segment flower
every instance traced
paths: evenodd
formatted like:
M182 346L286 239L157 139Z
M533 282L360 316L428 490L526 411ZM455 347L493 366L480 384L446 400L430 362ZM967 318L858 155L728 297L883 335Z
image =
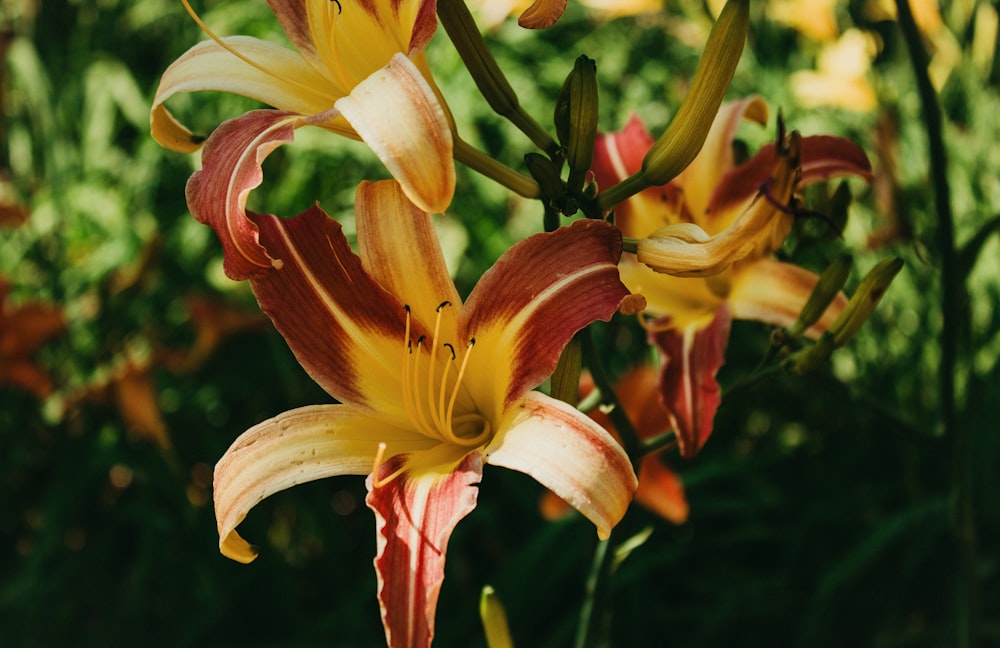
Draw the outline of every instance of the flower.
M768 145L742 166L735 166L732 144L739 122L745 118L764 124L768 107L762 98L752 97L722 105L699 155L673 182L640 193L615 207L616 221L625 236L639 238L636 257L624 257L620 265L622 280L632 291L646 297L647 326L664 359L660 388L684 457L694 457L710 435L721 392L714 376L723 363L731 319L750 319L784 327L794 322L819 278L814 273L770 257L789 232L793 218L790 207L796 189L807 183L846 173L870 179L870 166L862 149L845 139L826 136L800 137L793 132L784 146ZM598 185L606 188L637 170L653 140L636 117L622 131L598 137L593 169ZM841 294L807 334L815 338L831 324L847 301Z
M153 138L168 148L188 152L197 150L202 142L175 119L163 104L175 93L210 90L236 93L271 105L274 110L250 112L232 121L230 128L216 130L209 139L234 149L234 155L262 158L278 145L292 138L292 130L309 123L351 138L364 140L402 185L409 198L426 211L441 212L450 204L455 184L450 117L435 88L423 51L437 27L434 0L373 0L369 2L338 2L334 0L269 1L270 6L297 51L247 36L218 37L195 17L211 39L193 46L165 70L156 92L150 116ZM255 137L267 138L271 146L263 152L257 147ZM245 194L223 196L230 203L245 201ZM230 178L220 176L214 184L224 187ZM281 140L268 135L275 131L283 131ZM226 169L207 169L211 173L223 174ZM256 137L240 136L247 129Z
M609 319L628 292L617 277L621 235L603 221L581 221L552 233L535 235L510 248L482 278L464 305L448 275L429 215L408 202L395 181L360 184L356 197L357 256L349 247L339 225L315 206L292 220L251 214L265 249L283 262L250 279L252 290L305 369L339 403L309 406L285 412L248 430L229 448L215 469L215 499L221 552L238 561L249 562L257 555L235 529L251 508L267 496L298 483L341 474L367 474L368 506L376 513L378 598L389 645L422 646L431 641L448 538L457 522L474 508L484 462L527 473L571 503L593 522L602 538L622 518L636 486L636 477L623 450L605 430L577 410L545 394L529 391L553 371L561 351L577 330L597 319Z
M647 441L668 432L670 424L669 413L661 403L658 385L659 373L651 364L641 364L622 375L616 383L616 390L621 406L632 422L639 437ZM635 502L673 524L682 524L688 519L689 507L680 478L675 472L665 465L657 452L644 456L640 463ZM568 512L568 506L550 491L544 494L541 503L542 514L549 520L560 518ZM588 413L594 420L615 435L616 431L610 417L598 407ZM586 371L580 379L580 400L585 399L595 388L592 376Z

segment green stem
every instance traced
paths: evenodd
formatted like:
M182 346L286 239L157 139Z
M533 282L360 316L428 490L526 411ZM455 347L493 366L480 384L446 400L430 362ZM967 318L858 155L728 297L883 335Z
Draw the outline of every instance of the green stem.
M608 210L627 199L645 189L649 186L645 181L641 172L631 176L599 193L597 197L597 203L602 210Z
M638 465L642 458L643 454L642 442L629 417L621 405L618 399L612 383L606 372L600 356L595 346L591 329L582 330L580 336L582 346L583 364L589 369L595 385L601 395L601 403L607 411L608 415L620 438L622 445L630 460L634 470L638 471Z
M959 261L954 238L954 221L950 203L950 189L947 178L947 159L943 136L943 116L928 71L929 60L912 14L908 0L896 0L899 26L908 48L923 112L928 139L929 161L938 225L935 237L941 259L941 301L943 321L941 335L940 387L942 415L945 437L953 440L953 480L954 500L953 531L957 542L958 566L956 573L956 647L966 648L974 644L977 624L975 570L977 547L972 486L972 448L969 426L958 424L955 379L958 355L963 278L959 273Z
M558 145L547 131L521 106L517 97L489 49L464 0L437 0L438 15L445 30L481 93L495 112L511 122L520 130L538 147L551 154L558 150Z
M514 170L490 157L456 136L454 142L453 157L475 171L494 180L520 196L531 199L538 198L540 194L538 184L531 178Z
M606 607L608 596L608 585L611 568L611 557L613 553L610 549L610 539L600 540L596 548L590 572L587 579L585 600L583 604L574 647L579 648L594 648L603 644L601 640L606 634L607 627L606 622L607 618Z

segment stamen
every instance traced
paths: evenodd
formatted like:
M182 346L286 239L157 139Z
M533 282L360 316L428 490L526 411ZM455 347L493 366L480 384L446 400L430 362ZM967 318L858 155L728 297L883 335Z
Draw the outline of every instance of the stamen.
M339 1L340 0L329 0L333 3L336 4L337 9L337 13L338 15L342 13L342 7Z
M398 477L405 472L405 466L403 466L384 478L379 478L378 473L383 461L384 454L387 447L386 443L380 442L374 459L372 473L372 482L373 488L380 488L386 485Z
M432 336L429 347L431 359L428 370L427 379L427 385L429 390L435 383L437 352L436 354L438 336L439 336L443 309L451 305L451 301L444 301L437 306L436 311L435 323ZM436 410L434 406L435 400L432 393L427 395L430 406L431 419L437 429L441 430L444 435L449 436L449 430L444 427L443 406L443 395L440 399ZM447 376L447 370L443 374L441 384L441 390L443 390Z
M462 385L462 380L468 364L469 359L471 356L471 351L475 344L475 338L472 338L467 345L465 354L462 361L451 397L448 405L446 417L446 424L448 429L452 430L454 406L457 400L459 390Z
M223 39L213 32L194 10L188 0L180 0L188 13L203 32L222 48L250 66L282 83L289 83L310 93L320 92L326 97L332 100L337 99L328 93L323 91L324 89L306 85L293 78L287 78L279 75L234 49L223 41Z

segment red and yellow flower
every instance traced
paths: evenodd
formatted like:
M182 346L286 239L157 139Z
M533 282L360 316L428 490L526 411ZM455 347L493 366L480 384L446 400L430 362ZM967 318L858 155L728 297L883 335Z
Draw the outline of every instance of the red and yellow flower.
M767 119L767 104L757 96L722 105L699 155L673 182L638 193L615 208L616 221L624 236L638 239L636 255L623 257L620 267L622 282L646 299L645 319L652 339L662 352L661 392L676 431L682 456L693 457L709 437L721 394L715 376L722 364L732 318L754 320L780 326L792 325L819 279L817 275L796 265L775 259L771 254L786 238L794 218L791 207L796 190L807 183L846 174L870 178L870 166L862 149L845 139L826 136L800 137L794 132L782 146L768 145L743 165L736 166L732 146L739 123L745 118L763 124ZM598 185L607 188L638 170L653 141L637 117L622 131L598 137L593 169ZM832 323L847 300L841 294L807 334L816 337Z
M338 224L315 206L294 219L248 214L259 234L258 242L275 262L265 271L247 275L257 298L308 373L338 402L291 410L251 428L236 440L215 468L215 502L222 553L245 563L257 555L235 529L251 508L270 495L295 484L341 474L368 475L368 505L376 514L378 596L389 645L425 646L431 640L448 539L458 521L474 509L484 463L526 472L582 512L605 538L623 515L636 487L636 477L623 450L603 428L576 409L532 389L552 373L561 352L576 331L595 320L610 318L628 293L618 277L621 236L614 227L602 221L581 221L555 232L528 237L502 256L463 303L446 269L430 216L407 200L396 182L363 183L356 194L357 255L350 248Z
M334 0L302 0L294 2L268 1L295 50L247 36L218 37L197 19L211 39L191 47L164 72L152 104L151 127L154 138L168 148L188 152L196 151L202 143L166 109L164 102L177 93L211 90L240 94L271 106L273 110L251 112L230 122L231 128L216 130L210 138L234 149L234 155L263 156L292 137L293 129L311 124L351 138L364 140L403 187L408 197L427 212L443 212L451 201L455 186L451 118L435 86L423 52L437 27L435 0L368 0L364 2L338 2ZM266 152L253 144L258 137L271 142ZM245 194L225 197L227 201L245 201ZM228 179L221 177L215 183L223 186Z

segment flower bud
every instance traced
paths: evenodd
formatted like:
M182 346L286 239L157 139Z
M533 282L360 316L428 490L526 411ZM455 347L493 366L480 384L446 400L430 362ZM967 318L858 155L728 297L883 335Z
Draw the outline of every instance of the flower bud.
M701 149L720 106L726 90L732 78L743 49L749 25L749 0L729 0L712 29L685 99L667 128L644 158L641 172L646 186L655 186L667 184L690 163Z
M902 259L894 257L880 262L866 275L840 315L831 326L829 330L822 335L814 346L792 354L785 363L796 373L806 373L816 368L830 356L834 350L843 346L855 335L862 325L870 316L903 265Z
M575 407L578 401L579 384L582 367L582 353L581 344L578 338L574 337L564 349L550 380L550 395L555 398Z
M585 56L579 56L574 64L574 68L565 81L556 104L554 120L559 141L566 148L566 158L569 168L569 176L567 187L571 195L581 191L590 168L593 158L598 119L598 94L596 78L596 65L594 61Z
M850 273L852 260L850 255L844 254L837 257L824 271L806 303L803 307L798 318L787 330L787 336L792 337L797 337L801 335L820 319L843 288Z
M480 615L484 628L488 648L514 648L504 607L491 586L486 584L482 589L479 607Z

